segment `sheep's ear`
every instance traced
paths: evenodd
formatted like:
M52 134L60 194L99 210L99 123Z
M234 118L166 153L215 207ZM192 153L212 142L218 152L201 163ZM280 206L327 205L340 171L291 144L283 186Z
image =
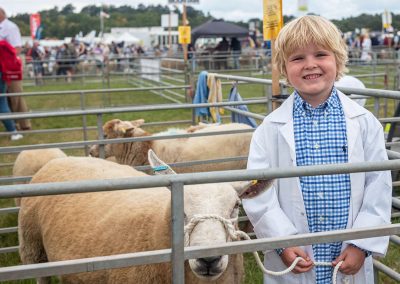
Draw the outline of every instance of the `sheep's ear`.
M155 175L159 175L176 174L176 172L171 169L171 167L158 158L154 151L150 149L148 152L148 159L153 171Z
M259 180L249 181L235 182L231 183L237 192L239 197L243 199L248 199L253 198L268 190L272 187L274 181L273 179L271 180Z
M129 122L135 127L139 127L143 125L145 121L144 119L137 119L139 120L134 120Z
M127 121L120 121L119 123L114 125L114 129L117 134L120 135L125 135L126 133L127 132L134 129L134 127L131 122Z
M108 134L115 130L116 125L120 124L121 120L117 119L113 119L111 120L106 122L103 126L103 132L106 134Z

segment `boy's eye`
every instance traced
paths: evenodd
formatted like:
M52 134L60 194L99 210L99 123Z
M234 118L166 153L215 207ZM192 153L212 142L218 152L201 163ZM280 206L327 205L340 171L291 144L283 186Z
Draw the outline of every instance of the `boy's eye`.
M317 57L323 57L328 55L325 53L319 53L318 52Z
M297 61L302 59L302 57L300 56L296 56L291 58L290 57L290 61Z

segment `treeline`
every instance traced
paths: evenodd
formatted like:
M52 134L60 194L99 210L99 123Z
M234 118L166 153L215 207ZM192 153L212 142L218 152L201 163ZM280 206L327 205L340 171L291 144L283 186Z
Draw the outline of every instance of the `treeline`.
M101 8L97 6L91 5L84 7L81 11L77 11L73 4L69 4L60 9L57 7L47 10L40 11L42 26L43 30L42 34L42 38L62 38L75 35L81 32L85 34L93 30L100 31L100 14ZM117 7L112 5L104 7L103 11L111 17L104 20L104 32L109 32L111 27L136 27L161 26L161 15L169 13L170 6L156 5L152 5L146 6L140 3L136 8L126 5ZM361 15L333 21L343 32L349 31L353 31L357 28L366 28L379 32L382 28L381 14L370 15L366 14ZM187 8L187 17L192 28L197 26L212 18L210 13L206 14L189 6ZM30 35L29 20L30 15L29 13L15 15L17 16L9 18L18 24L23 35ZM400 29L400 14L398 15L392 15L393 27ZM247 28L248 22L234 22ZM175 9L174 13L179 14L179 20L182 21L182 16L179 10ZM285 22L293 18L293 16L284 16Z

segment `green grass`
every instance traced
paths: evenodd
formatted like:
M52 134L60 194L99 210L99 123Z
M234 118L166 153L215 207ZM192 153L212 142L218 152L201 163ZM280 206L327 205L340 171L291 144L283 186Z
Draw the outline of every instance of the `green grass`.
M116 106L134 106L169 103L171 102L152 93L143 91L139 92L96 94L96 93L85 96L85 107L90 108ZM28 105L34 111L76 109L81 108L80 95L64 95L60 96L36 96L27 98ZM131 120L143 118L148 122L180 120L186 120L191 119L191 110L173 110L171 111L156 111L109 114L103 116L103 122L113 118L119 118L125 120ZM37 134L25 135L23 140L12 142L7 137L0 137L0 147L10 146L84 140L81 131L74 131L65 133L59 132L48 134ZM47 91L93 89L101 89L107 85L101 82L95 83L88 80L82 81L78 80L68 84L62 81L47 83L46 85L25 87L25 91ZM67 127L77 127L82 125L82 117L52 117L32 120L33 129L59 129ZM250 284L262 283L262 274L255 262L254 257L250 254L245 254L245 266L246 270L245 283ZM259 84L245 84L239 86L238 90L243 98L262 97L265 93L264 86ZM400 248L391 244L388 255L381 261L399 271ZM0 266L8 266L21 264L17 252L8 254L0 254ZM17 226L17 219L16 214L0 215L0 228ZM0 235L1 247L14 246L18 244L17 235L13 233ZM110 88L119 88L136 87L131 84L114 77L110 81ZM367 66L351 67L351 74L366 74L371 73L371 67ZM266 107L262 105L248 105L250 111L266 114ZM15 160L15 154L2 154L0 158L0 163L11 162ZM0 208L15 206L13 200L0 200ZM6 176L11 174L11 168L0 167L0 176ZM367 86L377 88L383 88L382 80L376 79L376 85L367 82ZM66 150L67 155L84 155L83 150ZM96 126L96 116L87 116L88 125ZM231 86L223 86L224 98L227 98ZM381 283L393 283L386 277L381 275ZM11 283L35 283L34 279L23 281L8 282ZM96 139L96 132L91 131L88 139ZM150 127L150 131L160 131L163 127ZM377 72L381 72L384 67L378 65ZM373 105L373 101L369 101L367 105ZM393 113L391 105L389 115ZM239 75L248 76L247 72ZM52 283L57 283L57 280L53 279Z

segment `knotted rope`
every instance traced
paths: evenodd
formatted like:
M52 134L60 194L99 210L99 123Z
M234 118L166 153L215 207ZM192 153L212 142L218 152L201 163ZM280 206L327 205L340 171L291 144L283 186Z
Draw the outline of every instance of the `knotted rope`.
M190 242L190 235L197 224L206 220L214 220L219 221L223 225L228 236L234 241L241 240L239 239L251 240L251 238L244 232L236 229L234 225L237 221L237 219L226 219L220 216L213 214L209 214L205 215L195 215L190 221L184 228L184 236L185 246L189 246ZM257 252L253 252L253 254L259 267L263 273L276 276L281 276L290 272L293 270L299 261L304 260L302 257L297 257L290 266L286 269L282 271L275 271L267 270L264 266ZM340 261L335 267L333 271L333 277L332 275L333 284L336 284L337 275L340 267L343 262L344 261ZM314 262L314 265L323 266L332 266L331 262Z

